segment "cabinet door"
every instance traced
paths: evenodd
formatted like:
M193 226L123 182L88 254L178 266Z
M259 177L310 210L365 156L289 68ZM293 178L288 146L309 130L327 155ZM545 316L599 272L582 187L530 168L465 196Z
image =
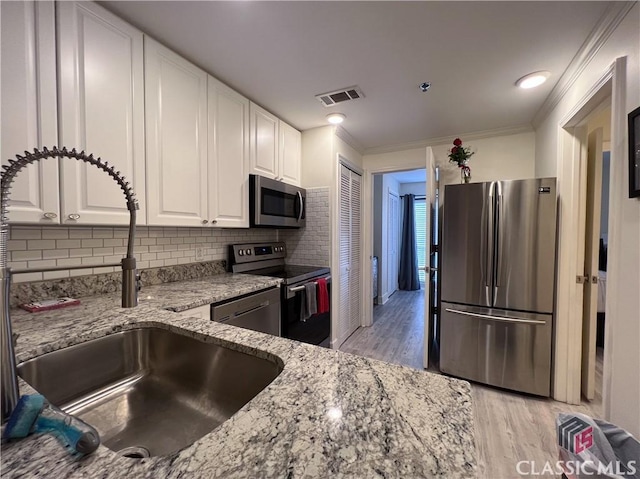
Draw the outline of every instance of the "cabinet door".
M208 83L208 140L209 202L210 224L220 227L249 227L248 188L249 148L249 100L213 78L209 76Z
M57 144L56 68L55 59L55 27L54 6L52 2L25 2L0 2L2 56L1 56L1 133L0 152L3 165L17 154L45 146L51 147ZM24 169L17 176L11 188L8 218L13 223L58 224L60 220L59 203L58 159L46 159Z
M278 163L279 119L267 111L251 102L250 109L250 151L251 173L256 174L275 179L279 179Z
M148 225L196 226L208 221L207 210L207 74L184 59L145 35L145 117L147 156L147 195Z
M60 132L61 146L83 150L114 165L132 185L140 205L138 224L145 224L144 102L143 93L143 38L142 33L94 3L86 2L58 2L57 6L60 109ZM61 175L62 222L66 224L128 224L129 216L124 195L117 183L105 173L88 164L65 159L60 163Z
M282 181L299 186L301 178L301 133L297 130L284 122L280 121L279 128L280 137L279 146L279 176Z

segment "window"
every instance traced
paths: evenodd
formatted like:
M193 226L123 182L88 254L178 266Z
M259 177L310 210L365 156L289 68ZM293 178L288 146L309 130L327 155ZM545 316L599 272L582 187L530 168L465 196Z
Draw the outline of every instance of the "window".
M415 231L417 251L418 260L419 276L420 281L423 285L425 282L425 274L426 260L425 253L427 244L426 241L426 203L425 199L416 199L414 205L414 213Z

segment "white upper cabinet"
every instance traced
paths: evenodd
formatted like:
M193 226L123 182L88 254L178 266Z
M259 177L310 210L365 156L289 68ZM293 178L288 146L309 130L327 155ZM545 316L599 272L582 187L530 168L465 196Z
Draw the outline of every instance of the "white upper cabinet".
M249 162L249 100L209 75L208 82L208 140L209 204L210 224L219 227L249 227L248 186Z
M275 179L279 179L279 152L278 148L279 136L279 119L272 114L252 102L250 105L250 155L251 173Z
M147 164L147 197L148 225L194 226L208 223L207 206L207 74L203 71L165 47L145 35L145 117Z
M301 174L301 133L272 114L252 102L250 108L250 172L259 175L300 186Z
M53 2L0 2L2 52L1 57L1 155L3 165L17 154L45 146L49 148L57 144L56 74L55 53L55 22ZM48 159L29 166L18 173L11 189L8 217L11 223L25 223L56 224L60 223L58 172L58 159Z
M279 179L285 182L299 186L301 181L301 132L280 120L279 129L280 134L279 149Z
M58 75L60 98L60 145L91 153L113 165L131 183L139 203L138 224L145 224L145 177L143 35L136 29L93 2L57 2L58 40ZM118 184L104 172L91 165L63 158L60 163L62 224L128 224L129 216L124 195Z

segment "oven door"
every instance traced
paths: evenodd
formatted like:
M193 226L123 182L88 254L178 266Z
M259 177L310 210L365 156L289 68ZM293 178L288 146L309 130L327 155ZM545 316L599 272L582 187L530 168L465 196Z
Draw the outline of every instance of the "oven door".
M291 339L310 344L317 345L330 348L331 315L330 311L322 314L316 314L305 320L302 319L302 307L306 295L302 293L306 282L293 285L282 285L283 294L282 300L282 326L281 328L282 336ZM327 289L329 296L329 305L331 302L331 282L328 278L327 285ZM315 283L315 279L309 282Z
M294 228L304 227L306 222L306 190L292 185L257 175L250 175L250 218L251 226L259 227Z

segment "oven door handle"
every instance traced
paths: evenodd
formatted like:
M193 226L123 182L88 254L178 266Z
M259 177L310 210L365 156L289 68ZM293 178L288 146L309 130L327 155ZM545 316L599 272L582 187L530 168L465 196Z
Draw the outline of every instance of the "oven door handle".
M302 285L294 286L288 286L286 289L286 293L287 298L291 298L291 297L295 296L296 293L304 290L305 289L305 285L309 283L313 283L317 285L317 281L316 280L312 280ZM328 284L331 283L331 275L329 275L324 278L327 282Z
M304 203L302 195L300 191L296 191L299 203L299 212L298 216L297 221L300 222L302 218L304 210Z

